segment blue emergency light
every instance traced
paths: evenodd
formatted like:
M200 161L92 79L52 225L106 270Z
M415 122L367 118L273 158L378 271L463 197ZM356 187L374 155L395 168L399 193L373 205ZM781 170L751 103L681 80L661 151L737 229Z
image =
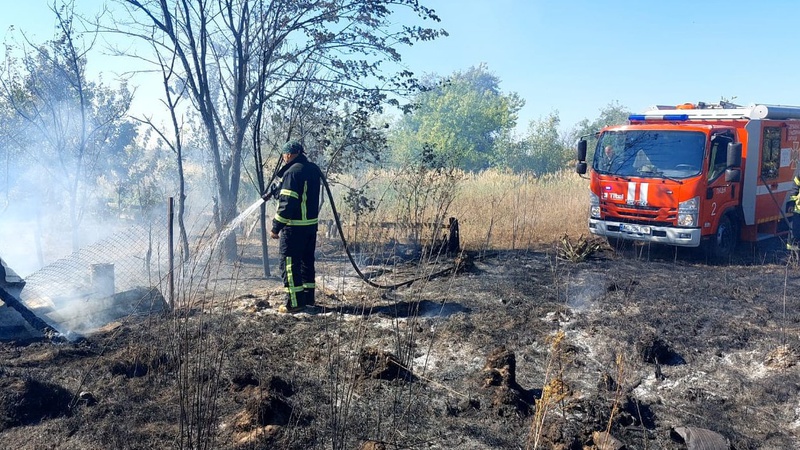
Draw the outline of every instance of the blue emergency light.
M689 114L665 114L660 116L656 115L633 114L629 116L628 120L632 122L639 121L655 120L674 121L689 121Z

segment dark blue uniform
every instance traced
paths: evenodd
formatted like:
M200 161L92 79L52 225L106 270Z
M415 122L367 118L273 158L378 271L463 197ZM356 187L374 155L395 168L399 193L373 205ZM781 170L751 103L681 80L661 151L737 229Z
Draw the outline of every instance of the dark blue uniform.
M287 309L313 305L315 292L315 251L320 199L321 173L317 165L311 162L301 153L279 171L277 175L282 181L277 198L278 202L277 211L272 223L272 232L280 234L281 271L287 296Z

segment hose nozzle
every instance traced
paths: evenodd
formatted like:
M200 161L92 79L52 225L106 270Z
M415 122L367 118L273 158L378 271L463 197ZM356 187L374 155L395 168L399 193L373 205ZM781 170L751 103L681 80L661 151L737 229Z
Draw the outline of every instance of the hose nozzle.
M271 199L277 197L280 189L278 185L276 184L272 184L264 193L261 198L265 201L269 201Z

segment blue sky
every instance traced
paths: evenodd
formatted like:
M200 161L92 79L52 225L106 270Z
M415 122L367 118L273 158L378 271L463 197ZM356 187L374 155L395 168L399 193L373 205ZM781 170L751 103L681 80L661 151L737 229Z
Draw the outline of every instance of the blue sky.
M800 15L800 2L790 0L753 2L713 0L629 1L610 0L534 1L510 0L429 0L424 3L436 10L450 36L426 45L415 46L406 58L411 68L445 74L484 62L502 81L502 90L518 92L527 103L519 117L523 124L558 110L563 127L570 127L584 118L595 119L603 107L614 100L634 111L640 111L652 105L703 101L715 102L724 96L742 104L759 103L800 105L800 30L797 19Z
M568 129L583 118L594 119L607 104L616 102L634 111L640 111L651 105L704 101L713 102L725 97L742 104L758 103L800 105L800 31L796 17L800 17L800 2L789 0L767 0L760 2L709 0L636 1L632 0L527 0L420 0L424 4L436 10L450 36L402 50L406 67L419 74L427 73L446 75L483 63L500 79L503 92L516 92L527 102L520 114L520 129L525 130L528 122L558 111L564 129ZM4 34L10 24L27 31L38 41L46 39L53 22L45 0L33 0L5 8L0 18L0 30ZM97 11L105 0L78 0L79 9L88 12ZM121 70L113 60L103 59L102 70L110 73ZM139 98L133 108L152 103L153 99ZM157 90L139 89L140 96Z

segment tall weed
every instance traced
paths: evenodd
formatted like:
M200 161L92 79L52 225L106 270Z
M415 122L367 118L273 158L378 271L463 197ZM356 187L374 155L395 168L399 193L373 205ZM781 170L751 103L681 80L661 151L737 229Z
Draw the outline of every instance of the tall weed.
M341 179L342 184L355 186L375 204L374 210L357 215L347 207L340 208L346 230L350 239L357 238L355 243L400 242L427 243L445 233L444 227L450 216L459 220L461 247L470 250L505 249L527 249L538 245L555 241L565 234L578 235L587 233L588 188L585 180L568 171L538 177L530 174L491 170L475 173L424 174L385 170L381 170L359 178ZM371 180L368 189L363 184L364 180Z

